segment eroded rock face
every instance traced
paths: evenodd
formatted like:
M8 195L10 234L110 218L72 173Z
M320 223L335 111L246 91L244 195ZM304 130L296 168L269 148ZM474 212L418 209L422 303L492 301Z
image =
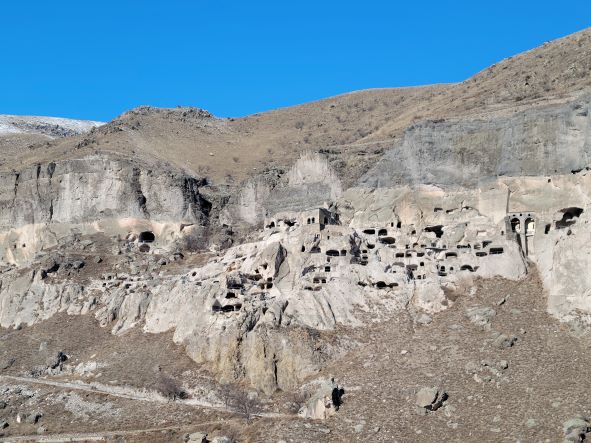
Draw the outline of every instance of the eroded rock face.
M202 226L207 224L211 204L201 196L199 189L205 181L177 172L153 171L126 160L95 156L57 163L41 164L16 173L0 173L0 256L4 263L21 263L33 257L36 252L56 245L61 239L74 232L84 235L100 232L116 235L129 233L130 229L137 231L154 230L163 244L170 242L179 231L181 226L193 225Z
M584 94L572 102L522 111L511 116L456 119L448 121L426 122L415 125L407 130L401 143L386 153L383 159L360 180L364 185L374 187L394 186L402 184L431 184L451 186L476 187L482 181L501 176L533 176L565 174L585 168L591 163L591 145L589 137L591 130L591 116L589 112L590 95Z
M0 327L17 327L34 324L62 311L74 315L93 314L101 325L118 335L138 326L150 333L173 331L176 343L182 343L192 359L207 366L221 381L244 380L263 392L293 388L335 356L355 346L331 334L340 327L361 327L407 310L419 327L450 306L459 295L469 295L475 278L523 279L531 266L538 266L548 295L548 310L562 320L591 327L589 266L591 189L588 98L585 94L573 101L499 117L423 123L408 129L402 143L390 151L353 187L345 190L328 161L318 154L305 154L282 175L270 170L214 201L204 190L207 181L168 167L99 154L0 174L0 249L2 268L0 292ZM467 316L483 328L495 313L491 308L476 307ZM246 225L244 243L233 244L232 229ZM100 256L67 257L70 252L95 254L96 243L101 244ZM321 401L312 406L312 415L323 415ZM511 337L500 337L499 347L513 342ZM112 266L109 272L91 273L102 266ZM215 246L209 241L212 234L220 238ZM196 249L204 254L196 257L187 254ZM198 112L187 116L209 120Z
M44 249L52 246L41 234L50 230L58 241L71 228L79 229L81 238L100 231L100 245L113 243L113 255L129 261L130 271L88 276L83 282L72 278L102 261L36 259L21 252L29 247L5 248L4 253L12 264L31 259L32 267L17 267L3 273L0 291L0 326L9 327L34 324L59 312L95 315L100 324L119 334L138 326L151 333L174 330L174 340L185 345L188 355L211 369L223 382L243 378L259 390L292 389L336 355L355 345L327 338L338 326L359 327L408 309L419 325L451 306L458 294L468 294L474 278L501 277L516 280L523 278L532 264L539 265L549 296L549 310L562 319L581 321L590 309L585 298L587 257L576 252L588 244L590 174L586 171L546 177L503 177L475 188L452 189L428 185L370 189L366 187L350 188L329 205L298 211L284 211L267 215L262 229L253 231L250 241L210 255L196 265L185 265L180 255L171 255L165 246L197 225L207 223L208 203L199 195L199 182L180 175L158 175L111 160L93 163L88 159L49 170L34 170L19 181L14 200L4 197L4 245L22 241L30 214L42 214L30 233ZM95 186L105 190L88 201L80 201ZM160 269L168 263L177 263L168 273ZM132 265L141 253L146 265ZM78 242L83 247L92 247L92 241ZM87 168L85 175L75 168Z
M0 295L0 323L3 327L32 324L58 312L74 314L94 313L100 324L118 334L141 325L146 332L155 333L174 330L174 341L184 344L191 358L210 367L222 380L245 379L253 386L266 392L294 388L306 377L316 372L324 362L353 346L335 339L325 339L323 335L340 326L357 327L368 321L380 321L408 308L417 318L442 311L453 304L453 294L477 277L501 276L512 279L522 278L526 272L526 262L518 243L504 234L505 219L496 223L473 208L459 207L457 211L445 211L431 206L441 191L430 189L408 193L405 188L367 198L364 190L347 192L344 197L350 209L339 214L335 209L321 208L300 212L284 212L269 219L254 241L230 248L195 267L180 264L173 274L152 271L130 275L105 275L72 285L56 271L65 267L48 259L38 265L39 272L23 273L18 269L6 272ZM381 218L364 218L370 211L366 205L382 205ZM161 263L161 259L137 247L136 252ZM86 267L73 268L71 272L85 272ZM468 197L462 195L451 198L451 202Z

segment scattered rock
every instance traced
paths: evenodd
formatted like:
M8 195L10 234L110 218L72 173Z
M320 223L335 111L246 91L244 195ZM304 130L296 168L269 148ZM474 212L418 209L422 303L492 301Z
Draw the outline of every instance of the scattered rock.
M440 408L446 400L447 400L448 396L446 392L438 388L434 387L423 387L418 391L416 398L416 404L419 408L423 408L428 411L434 411Z
M427 325L431 323L432 321L432 317L425 313L420 313L415 319L416 323L424 325Z
M516 336L512 336L510 337L504 334L500 334L494 341L493 343L495 347L502 348L509 348L513 346L517 342L517 338Z
M13 365L16 360L14 358L10 358L0 362L0 370L5 370L9 368Z
M88 247L93 245L95 243L92 240L88 239L80 242L80 245L82 249L86 249Z
M41 419L43 415L40 412L26 413L21 412L17 414L16 419L17 423L37 424Z
M582 442L586 440L586 436L591 430L591 424L588 418L586 417L579 416L564 422L563 425L564 441L571 443L577 443Z
M100 256L96 256L94 259L94 262L97 263L97 264L102 262L103 261L101 257Z
M466 314L467 318L474 324L481 327L488 327L492 319L496 314L496 312L493 308L487 307L474 307L467 309Z
M6 421L2 420L0 420L0 429L4 429L8 427L9 425L10 424Z
M81 269L85 266L85 262L82 260L78 260L73 262L72 261L71 265L73 269L77 270Z
M207 443L207 433L198 432L194 432L196 433L189 434L186 439L185 441L188 443Z
M62 363L68 360L68 356L64 353L60 351L57 355L49 364L50 369L55 369L59 367L61 367Z
M216 436L218 437L214 437L211 441L213 443L233 443L236 441L232 438L227 436Z
M507 361L505 360L501 360L499 363L499 367L504 370L508 368L508 366L509 366Z
M60 267L59 263L58 263L53 259L46 259L42 264L42 266L40 272L41 278L44 279L48 276L48 274L54 273L58 271Z
M301 408L298 413L299 416L304 418L319 419L325 419L335 414L338 410L342 402L341 398L344 393L344 389L337 384L333 379L320 382L320 387Z

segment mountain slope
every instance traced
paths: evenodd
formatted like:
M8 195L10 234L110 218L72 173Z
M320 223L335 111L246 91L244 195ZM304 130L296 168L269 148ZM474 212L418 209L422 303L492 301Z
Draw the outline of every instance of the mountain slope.
M88 132L94 128L103 125L103 122L39 116L28 116L0 115L0 135L11 134L34 134L45 135L52 138L70 136L83 134Z
M270 167L284 168L292 164L302 151L323 149L335 152L339 157L335 163L346 174L345 181L351 183L365 172L378 157L384 147L391 147L407 127L417 122L471 116L507 115L522 109L547 105L566 100L591 86L591 30L588 29L500 62L459 84L406 88L365 90L342 95L319 101L235 119L217 119L206 112L192 108L160 109L144 107L126 113L112 122L86 136L53 141L47 146L40 145L16 159L17 163L81 156L98 149L128 156L155 157L206 175L216 183L238 181Z

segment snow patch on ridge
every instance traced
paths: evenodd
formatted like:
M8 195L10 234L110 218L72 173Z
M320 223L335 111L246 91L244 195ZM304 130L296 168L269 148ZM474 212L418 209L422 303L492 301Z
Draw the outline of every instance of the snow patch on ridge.
M96 127L103 125L103 122L52 117L38 116L28 116L0 115L0 135L11 134L42 134L53 138L60 137L84 134Z

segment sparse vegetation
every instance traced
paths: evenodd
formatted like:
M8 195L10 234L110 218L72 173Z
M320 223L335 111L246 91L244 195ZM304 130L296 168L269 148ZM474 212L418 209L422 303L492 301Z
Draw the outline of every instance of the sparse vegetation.
M256 396L250 393L240 389L236 389L232 395L231 404L233 409L243 417L246 421L250 423L256 414L260 413L262 409L262 405Z
M310 398L310 393L297 391L292 393L287 396L287 406L290 413L297 414L300 410Z
M162 374L158 382L156 387L159 392L166 397L171 400L184 399L188 399L188 393L184 390L179 382L173 378L165 374Z
M242 389L239 385L232 383L221 384L218 394L225 408L229 409L239 414L249 423L255 415L261 412L262 406L256 393L250 393Z

